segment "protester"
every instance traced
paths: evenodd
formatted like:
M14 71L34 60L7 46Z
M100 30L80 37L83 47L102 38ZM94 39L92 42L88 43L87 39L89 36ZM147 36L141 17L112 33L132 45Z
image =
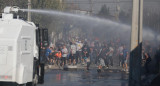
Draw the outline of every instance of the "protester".
M92 64L92 61L93 63L95 58L94 55L94 51L92 47L91 46L89 56Z
M142 47L142 59L141 57L142 61L142 63L141 61L142 65L143 67L146 61L145 55L145 51Z
M113 67L113 56L112 58L114 50L112 46L113 45L110 45L109 50L109 52L107 52L107 67L109 67L109 60L111 64L111 67Z
M71 46L71 50L70 54L71 52L70 57L69 63L71 64L71 62L74 66L76 63L75 59L76 57L76 50L77 50L76 46L74 42L72 42L70 48Z
M51 49L50 59L50 63L52 66L55 62L55 51L53 47L49 48Z
M145 70L146 72L145 73L147 77L150 71L149 70L149 65L151 61L151 57L149 53L146 52L145 55L145 59L146 61L144 67L145 65Z
M65 45L64 44L62 51L62 61L61 66L65 66L66 64L67 57L68 53L68 51Z
M83 57L82 61L83 65L85 61L89 56L90 50L88 45L89 44L85 43L82 49L82 53Z
M122 66L123 52L123 45L121 43L121 45L118 49L117 57L118 55L119 57L119 66Z
M91 63L90 60L90 57L89 56L86 60L87 66L86 70L87 69L88 71Z
M81 41L80 41L76 43L77 50L76 55L76 64L81 62L82 56L82 51L83 43L82 45Z
M57 51L55 55L56 57L56 61L58 66L60 66L62 54L61 55L61 51Z
M46 61L48 63L50 63L50 57L49 57L52 51L51 50L49 46L48 46L45 53Z
M105 62L107 62L106 59L107 61L106 57L107 59L106 54L108 51L106 46L103 46L100 50L98 54L98 59L99 57L98 61L99 59L98 63L99 62L98 68L98 72L100 72L102 68L104 68L107 63ZM108 67L107 66L107 68L108 68Z
M123 56L122 63L123 71L128 71L128 64L129 54L127 48L126 50L126 45L124 45L123 48Z

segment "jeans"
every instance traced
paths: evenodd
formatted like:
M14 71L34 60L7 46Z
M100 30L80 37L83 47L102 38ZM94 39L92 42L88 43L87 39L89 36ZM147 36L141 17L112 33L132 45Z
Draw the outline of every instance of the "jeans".
M109 66L109 60L111 62L111 66L113 66L113 60L112 56L108 56L107 59L107 66Z
M66 65L66 58L68 57L62 57L62 61L61 65L62 65L64 61L64 65Z
M122 66L123 55L119 55L119 66Z
M76 65L79 61L80 64L82 57L82 51L77 51L76 60Z

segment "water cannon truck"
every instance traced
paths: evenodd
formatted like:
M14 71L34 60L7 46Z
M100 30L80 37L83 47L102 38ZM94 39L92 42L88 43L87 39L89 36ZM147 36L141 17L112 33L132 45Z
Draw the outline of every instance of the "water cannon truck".
M42 84L44 81L44 60L43 62L44 56L39 52L43 51L41 47L45 47L49 44L47 44L48 36L48 30L46 29L40 29L32 22L28 22L21 19L17 16L17 18L14 18L14 13L20 11L20 8L15 6L11 7L10 8L9 6L4 8L4 13L2 13L2 18L0 18L0 86L25 86L36 86L37 82L38 83ZM45 46L41 46L43 45L40 43L45 43Z

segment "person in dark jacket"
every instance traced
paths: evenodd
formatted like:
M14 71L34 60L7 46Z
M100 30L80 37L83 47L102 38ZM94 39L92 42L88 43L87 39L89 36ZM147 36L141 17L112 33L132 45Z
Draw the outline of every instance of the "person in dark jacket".
M149 73L149 65L151 61L151 57L149 53L145 53L145 57L146 61L144 67L145 65L146 75L146 77Z

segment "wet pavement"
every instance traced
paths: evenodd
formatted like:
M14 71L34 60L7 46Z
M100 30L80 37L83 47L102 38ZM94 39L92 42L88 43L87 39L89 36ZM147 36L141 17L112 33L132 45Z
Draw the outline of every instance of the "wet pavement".
M92 69L88 71L84 70L65 71L63 70L48 70L45 75L45 83L42 85L37 85L40 86L128 86L128 74L119 70L114 69L110 70L108 69L101 73L97 73L97 70L96 69Z

